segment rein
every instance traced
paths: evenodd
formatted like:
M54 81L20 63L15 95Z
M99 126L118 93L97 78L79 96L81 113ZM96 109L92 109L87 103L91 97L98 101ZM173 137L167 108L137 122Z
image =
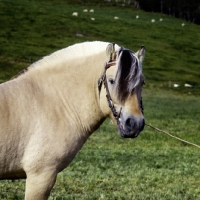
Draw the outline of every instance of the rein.
M99 79L98 81L98 85L99 93L100 93L102 85L102 83L103 83L106 90L106 96L109 107L111 110L115 119L116 119L117 123L118 124L119 124L119 120L121 112L121 108L119 113L117 112L112 100L112 98L111 98L107 82L106 75L106 70L112 66L116 64L116 60L110 60L110 61L105 63L104 71L102 75Z

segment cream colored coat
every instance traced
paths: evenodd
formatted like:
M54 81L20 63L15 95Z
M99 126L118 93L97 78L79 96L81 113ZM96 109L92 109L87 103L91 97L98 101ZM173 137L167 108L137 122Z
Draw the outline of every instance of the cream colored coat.
M31 65L25 73L14 79L0 85L0 179L7 179L26 178L26 185L25 200L42 200L47 199L56 179L57 174L65 168L70 163L92 132L93 132L99 127L106 117L112 116L105 97L105 89L102 87L101 97L99 97L97 82L104 69L104 64L107 60L105 50L108 44L103 42L86 42L88 43L78 44L59 51ZM107 74L114 75L116 70L115 66L108 70Z

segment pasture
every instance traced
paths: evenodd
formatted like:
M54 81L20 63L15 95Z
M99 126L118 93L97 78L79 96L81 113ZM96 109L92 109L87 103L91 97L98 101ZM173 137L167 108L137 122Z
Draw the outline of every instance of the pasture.
M115 128L108 119L98 131L91 136L77 156L70 165L69 167L59 174L56 184L52 191L50 199L68 199L129 199L149 199L158 200L162 199L179 200L200 199L199 178L200 174L199 167L200 163L199 154L199 149L182 143L154 131L147 127L144 130L137 139L122 139L117 133ZM199 132L200 130L198 105L200 102L200 97L188 97L184 95L175 95L171 92L163 94L163 90L159 90L154 93L151 91L144 89L145 114L147 122L164 129L177 136L199 144L200 138ZM24 180L14 182L6 181L0 181L0 191L1 199L23 199L24 193Z
M34 61L56 50L78 42L99 40L115 42L133 50L137 49L144 44L148 52L143 65L146 82L143 91L144 110L146 122L165 130L177 136L200 145L200 105L199 87L200 83L199 75L200 63L199 59L200 33L200 27L196 25L169 16L153 13L147 13L131 8L116 6L73 5L62 1L29 1L21 0L16 2L4 0L0 2L0 82L4 82ZM123 139L118 135L115 127L107 120L89 139L69 167L59 174L55 187L52 191L50 199L140 199L149 199L158 200L162 199L179 200L200 199L200 173L199 169L200 161L198 149L170 138L147 127L136 139ZM0 199L24 199L24 180L16 181L0 181ZM94 12L83 12L84 9L94 9ZM192 88L184 88L185 83L191 84ZM79 12L78 16L72 16L72 12ZM173 87L174 83L180 84L178 88ZM151 19L155 19L153 25ZM162 23L158 20L162 18ZM181 23L185 23L184 28ZM116 15L118 19L114 19Z

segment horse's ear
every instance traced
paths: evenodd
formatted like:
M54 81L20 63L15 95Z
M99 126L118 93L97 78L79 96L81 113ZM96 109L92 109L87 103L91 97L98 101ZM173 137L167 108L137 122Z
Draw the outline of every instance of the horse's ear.
M138 58L141 63L143 62L145 55L145 53L146 51L144 46L141 46L141 47L135 54Z
M116 57L115 52L115 43L111 43L107 46L106 50L106 54L108 58L109 61L111 61L115 60L115 55Z

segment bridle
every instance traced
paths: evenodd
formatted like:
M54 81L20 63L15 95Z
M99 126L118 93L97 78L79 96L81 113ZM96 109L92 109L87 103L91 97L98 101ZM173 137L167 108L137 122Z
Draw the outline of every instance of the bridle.
M114 47L115 44L113 42L113 47L111 52L108 53L110 53L110 57L108 62L106 62L104 67L104 71L102 75L98 80L98 85L99 95L101 90L102 84L103 83L106 90L106 96L109 107L111 110L113 115L117 122L118 125L119 123L119 121L122 107L119 112L117 112L112 100L112 98L111 98L107 82L106 73L107 69L111 67L112 66L116 65L116 55Z
M105 64L104 71L102 75L99 79L98 81L98 85L99 93L100 93L102 85L102 83L103 83L106 90L106 96L109 107L111 110L115 119L116 119L117 123L118 124L119 124L119 120L121 112L121 108L119 112L117 112L112 100L108 87L106 75L106 70L110 67L116 64L116 60L114 60L112 61L106 62Z
M103 83L106 90L106 96L109 107L111 110L113 115L117 122L118 125L120 122L120 116L122 108L121 107L119 112L117 112L111 97L110 94L107 82L106 73L107 69L111 67L112 66L116 65L116 54L114 49L113 47L112 52L110 52L110 57L109 61L105 63L104 70L103 74L101 76L98 80L98 86L99 94L100 96L100 93L101 89ZM141 96L140 104L140 108L142 113L143 113L143 105L142 98ZM123 47L121 47L121 50L123 50ZM112 45L114 46L115 44L113 43Z

